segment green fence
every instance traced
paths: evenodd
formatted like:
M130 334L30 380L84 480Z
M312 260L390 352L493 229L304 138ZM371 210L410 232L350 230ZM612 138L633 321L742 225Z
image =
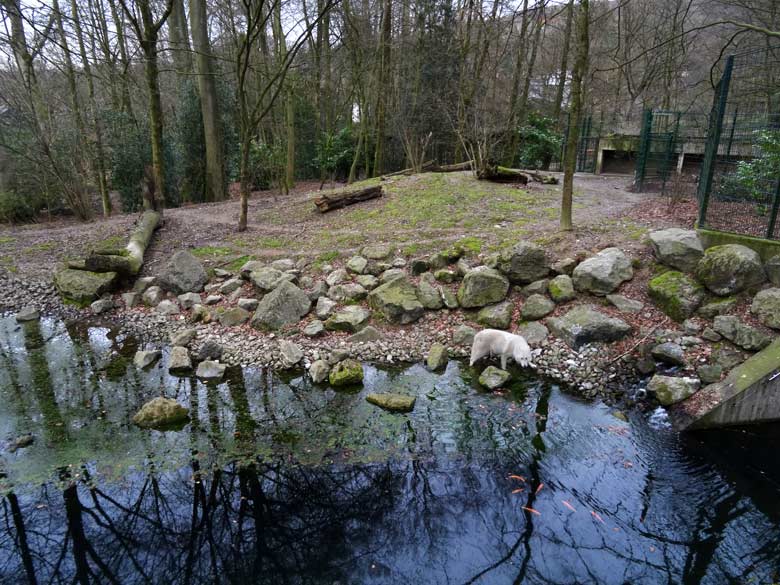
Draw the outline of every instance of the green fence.
M699 226L715 230L771 239L780 239L778 212L780 208L780 46L776 46L729 56L720 80L716 87L698 186L699 210Z
M576 172L583 172L594 173L596 169L598 151L600 139L600 128L594 126L591 114L586 114L581 118L580 125L579 139L577 145ZM568 119L563 134L561 148L557 159L550 162L549 170L556 171L563 171L562 163L565 159L566 144L570 126L570 119Z

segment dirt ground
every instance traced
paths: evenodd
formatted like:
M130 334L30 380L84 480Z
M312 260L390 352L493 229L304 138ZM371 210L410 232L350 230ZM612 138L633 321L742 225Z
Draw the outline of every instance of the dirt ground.
M144 273L154 273L157 265L168 257L173 249L190 248L210 266L236 267L251 258L306 257L315 262L332 262L347 258L367 243L381 241L396 244L398 254L412 257L440 249L467 237L472 251L488 253L524 238L544 245L557 257L585 253L614 244L629 250L640 248L647 230L673 225L692 226L696 206L687 201L670 208L668 201L658 195L629 192L630 176L578 174L575 179L574 210L575 231L562 233L558 228L561 187L534 183L521 187L478 181L469 172L441 174L434 173L384 179L384 197L325 214L317 212L311 200L316 196L319 183L301 183L286 197L274 192L257 192L250 201L248 231L237 233L238 200L165 210L165 223L148 252ZM82 257L93 247L122 245L138 216L132 213L84 223L63 219L23 226L0 227L0 274L4 272L32 279L48 278L58 263Z

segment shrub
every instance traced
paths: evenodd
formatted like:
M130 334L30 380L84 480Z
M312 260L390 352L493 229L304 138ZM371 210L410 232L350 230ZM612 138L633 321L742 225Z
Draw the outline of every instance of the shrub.
M533 169L543 167L546 161L550 160L560 150L562 142L562 135L555 130L555 122L552 118L548 118L532 112L528 117L525 124L517 130L519 137L519 146L513 162L514 166Z

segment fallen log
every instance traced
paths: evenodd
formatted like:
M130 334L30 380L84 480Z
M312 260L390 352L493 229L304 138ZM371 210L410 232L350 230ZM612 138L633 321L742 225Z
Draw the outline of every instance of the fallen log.
M483 180L488 180L493 182L506 183L527 184L529 180L528 175L517 169L508 168L497 165L492 165L488 164L484 168L480 169L477 175L478 179Z
M467 171L472 170L474 163L473 159L465 162L446 165L442 165L436 168L434 172L441 172L443 173L450 172Z
M397 171L383 175L383 178L385 178L403 175L409 175L417 173L413 167L408 168ZM425 172L436 171L437 167L434 160L430 160L423 163L423 164L419 172Z
M314 202L319 212L323 213L382 196L382 185L376 185L374 186L359 188L345 188L322 193L315 198Z
M554 176L541 173L537 171L526 170L522 170L522 172L528 175L533 181L549 185L557 185L559 182L558 178Z
M155 231L160 225L162 216L159 212L148 210L143 213L125 248L108 250L93 250L85 260L84 265L86 270L94 272L116 272L122 275L134 276L139 272L142 265L145 251L148 246Z

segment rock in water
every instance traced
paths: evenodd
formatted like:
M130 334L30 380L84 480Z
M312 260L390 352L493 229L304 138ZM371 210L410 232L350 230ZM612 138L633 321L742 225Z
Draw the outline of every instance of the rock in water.
M468 308L477 308L500 302L506 297L509 287L509 281L497 270L484 266L480 266L466 273L457 294L457 298L461 307Z
M330 331L338 331L357 332L367 323L370 318L371 313L363 307L356 305L350 305L338 311L326 320L324 327Z
M506 275L513 284L527 284L543 278L550 272L550 263L545 250L536 244L529 242L520 242L511 248L502 252L498 260L498 269Z
M492 390L499 388L505 384L512 376L506 371L491 365L486 368L479 377L478 381L482 386Z
M169 373L176 375L185 375L192 372L192 363L187 348L181 345L177 345L171 348L169 363Z
M162 397L157 397L144 404L137 414L132 419L135 424L143 428L163 428L178 425L184 423L189 420L189 410L174 400Z
M413 410L416 401L416 397L393 393L371 393L366 396L366 400L370 403L392 412L409 412Z
M696 378L686 377L675 377L659 375L655 375L648 384L647 389L649 392L654 393L657 399L662 405L667 406L681 401L695 393L700 388L700 380Z
M593 342L610 342L620 340L631 332L631 326L619 319L607 316L589 305L582 305L571 309L565 316L558 318L548 318L547 323L552 332L572 347L576 349L585 344Z
M227 366L218 362L210 360L204 360L198 366L196 372L196 376L200 379L207 382L219 382L223 379Z
M596 295L604 296L613 292L624 282L633 278L633 271L630 260L619 248L606 248L595 255L585 260L576 267L571 275L576 289Z
M776 329L780 329L780 288L771 288L760 291L754 298L751 307L751 312L756 315L763 325Z
M335 364L329 374L329 381L332 386L344 386L358 384L362 383L363 379L363 369L361 363L353 359L345 359Z
M476 321L480 324L486 327L498 329L508 329L510 325L514 308L510 302L504 302L493 305L490 305L481 309L477 314Z
M368 297L370 306L375 310L381 312L390 323L408 324L416 321L424 314L424 308L417 297L417 288L404 277L399 277L380 286L371 292Z
M700 284L685 274L675 271L669 271L650 280L648 284L648 294L663 312L676 321L681 322L693 315L707 294Z
M157 277L158 284L165 290L178 294L190 292L201 292L208 281L208 276L200 261L196 257L186 250L180 250L171 257Z
M147 368L156 362L161 356L161 351L155 350L146 351L140 350L142 351L137 351L134 357L134 364L137 368L142 369Z
M314 383L320 383L324 382L328 378L330 371L330 366L327 361L323 360L317 360L313 362L309 369L309 373Z
M17 313L15 317L17 322L21 323L24 322L37 321L40 317L40 313L36 308L32 307L25 307Z
M706 250L696 269L696 276L710 291L719 296L724 296L733 294L764 282L766 276L758 253L751 249L738 244L728 244L710 248Z
M117 272L96 273L84 270L63 269L55 273L54 280L55 286L62 296L81 305L86 305L99 298L103 293L111 291L117 282Z
M437 371L445 368L448 362L448 355L446 347L439 343L435 343L430 348L427 359L427 365L430 370Z
M651 232L649 238L655 257L661 263L684 272L693 272L704 254L703 248L698 236L695 231L676 228L667 229Z
M261 300L251 322L252 326L259 329L278 329L286 325L297 323L301 318L307 314L311 306L311 302L307 295L292 283L285 281Z

